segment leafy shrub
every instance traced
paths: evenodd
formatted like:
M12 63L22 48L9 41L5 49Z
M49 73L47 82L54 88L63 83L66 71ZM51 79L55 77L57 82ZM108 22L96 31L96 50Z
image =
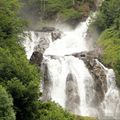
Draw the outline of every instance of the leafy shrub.
M120 5L120 0L105 0L100 8L99 13L98 11L97 16L94 23L98 28L102 31L108 28L109 28L114 25L118 27L120 27L120 16L119 12L120 14L120 10L119 3Z
M15 120L16 119L14 110L13 109L13 104L12 99L8 94L4 88L0 85L0 120Z
M106 30L101 34L101 35L98 41L98 44L103 48L104 52L102 58L103 56L103 60L104 64L114 69L114 70L116 74L117 78L116 77L118 85L120 85L120 63L119 65L120 61L120 32L117 30L113 28L111 28Z

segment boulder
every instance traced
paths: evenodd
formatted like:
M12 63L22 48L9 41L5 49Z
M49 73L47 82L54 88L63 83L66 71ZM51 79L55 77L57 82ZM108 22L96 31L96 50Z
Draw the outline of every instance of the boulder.
M77 114L78 112L79 114L79 110L80 98L78 92L78 87L77 83L76 78L72 73L69 73L66 79L67 79L66 82L66 106L67 110L68 110Z
M84 61L87 67L95 82L94 88L96 92L96 96L95 94L96 98L95 104L96 102L96 104L100 104L103 100L105 96L105 94L107 91L107 84L106 75L105 71L103 67L97 63L95 59L90 59L92 58L85 60Z
M61 36L62 32L58 30L56 30L51 33L52 41L54 41L61 38Z
M102 65L97 62L97 58L98 60L101 54L101 52L98 48L98 50L96 50L88 52L85 51L85 52L78 53L72 54L73 56L83 60L87 67L95 82L94 88L96 93L95 96L95 101L94 101L96 105L101 103L103 101L105 94L107 91L107 84L106 75L106 71Z
M34 50L39 52L40 51L41 53L45 53L43 52L49 47L50 41L50 37L44 37L47 36L51 36L49 35L44 33L44 35L40 37L40 38L37 44L34 49Z
M72 56L78 57L80 59L87 59L85 60L89 59L87 60L94 59L99 59L102 53L102 50L99 48L97 48L92 51L87 51L89 52L85 51L78 53L73 53Z
M52 83L50 77L48 68L47 63L46 64L43 60L41 68L42 70L43 75L42 86L42 95L41 99L42 101L46 101L51 100L51 94L50 96L51 91L50 93L51 89L51 87Z
M38 31L40 32L35 32L35 37L37 38L37 42L35 47L34 50L37 51L41 51L39 52L44 53L45 50L49 47L50 43L55 41L56 40L61 38L62 32L57 29L56 29L52 27L48 28L50 27L45 27L40 31L42 32Z
M41 66L41 63L43 59L43 54L37 51L34 51L30 59L30 63L34 64L38 64L36 65Z
M55 28L53 27L44 27L39 31L42 32L51 32L55 30Z

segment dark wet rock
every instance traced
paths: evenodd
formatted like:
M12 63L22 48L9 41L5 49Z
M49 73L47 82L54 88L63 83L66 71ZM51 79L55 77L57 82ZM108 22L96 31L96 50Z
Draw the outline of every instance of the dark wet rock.
M93 51L88 51L90 52L85 51L78 53L74 53L71 55L79 58L80 59L84 59L82 60L86 59L85 60L89 59L87 60L95 59L99 59L102 53L102 51L99 47L98 49L94 49Z
M51 32L55 30L55 28L53 27L44 27L39 31L42 32Z
M78 112L79 114L79 110L80 98L78 93L78 89L77 82L75 76L70 73L69 73L67 77L66 84L66 107L68 110L73 112L76 113Z
M43 76L42 85L42 96L41 100L46 101L47 101L51 99L51 94L50 96L51 91L50 93L51 90L51 87L50 87L52 84L49 73L48 67L46 63L44 61L42 64L41 70L42 69Z
M39 39L38 43L35 47L34 50L39 52L40 51L41 53L45 53L43 52L49 47L50 41L50 37L52 37L48 34L42 34L40 38ZM49 37L46 37L47 36Z
M105 92L106 94L107 91L107 83L106 76L106 72L102 65L101 65L96 61L98 60L93 59L89 58L91 59L84 60L85 63L87 67L93 78L95 82L95 83L96 97L97 95L100 102L104 99Z
M41 63L43 59L43 54L37 51L33 52L33 53L30 59L30 63L34 64L38 64L36 65L41 66Z
M83 60L87 67L95 82L94 88L96 93L95 96L96 97L94 102L96 103L94 104L99 104L103 101L105 93L107 92L107 84L106 75L106 71L102 65L98 63L96 59L99 59L101 52L100 50L93 50L95 51L85 52L84 52L72 54L73 56L78 57L78 58Z
M51 33L52 41L54 41L61 38L62 32L58 30L56 30Z
M50 43L55 41L56 40L61 38L62 32L57 29L54 28L54 29L47 27L49 28L45 27L46 28L42 29L46 31L36 32L35 33L37 39L37 43L34 49L36 51L41 51L39 52L44 53L45 50L49 47Z
M96 99L95 103L98 104L102 102L104 98L105 93L107 92L107 84L106 75L105 71L103 67L97 64L96 60L92 59L94 60L86 61L85 62L85 63L94 80L95 82L94 88L96 92Z

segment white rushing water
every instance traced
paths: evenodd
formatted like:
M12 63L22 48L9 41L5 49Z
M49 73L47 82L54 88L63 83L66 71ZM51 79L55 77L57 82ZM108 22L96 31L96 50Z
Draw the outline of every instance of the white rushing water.
M95 82L90 73L88 69L83 61L71 55L71 54L75 53L79 53L85 51L89 51L89 46L86 40L86 37L90 18L89 18L84 22L80 23L78 26L75 30L65 31L64 34L61 39L59 39L51 43L51 37L50 40L49 40L51 44L49 46L45 51L44 54L44 62L45 60L48 67L49 75L52 84L51 84L49 93L50 93L51 100L56 102L60 104L63 108L66 108L66 102L70 102L70 100L73 101L73 106L71 105L73 107L69 107L70 110L76 114L87 116L93 116L98 117L102 119L103 116L109 116L117 119L120 115L120 102L119 97L120 99L118 87L116 87L114 71L111 69L107 68L98 61L96 60L97 64L98 64L103 67L104 70L106 74L107 84L107 92L106 92L102 102L98 106L94 106L94 101L96 92L94 88ZM26 37L26 42L25 40L24 44L28 58L29 59L32 54L34 50L35 46L39 44L39 42L41 34L37 35L36 36L34 32L29 32L32 36L32 38ZM68 76L68 74L72 74L75 78L76 80L71 80L73 79L67 80ZM66 90L70 91L71 89L71 94L66 95ZM71 86L70 81L74 82L75 81L77 83L72 85L74 86ZM70 88L66 88L67 82L68 80L68 87ZM77 107L74 106L74 104L77 104ZM76 98L77 99L73 100L75 96Z
M88 28L88 23L89 25L90 18L89 18L85 21L87 22L84 22L80 23L76 29L74 30L68 31L64 31L64 37L63 35L62 39L59 39L50 45L50 47L45 51L44 55L50 55L63 56L68 54L75 53L83 51L88 51L88 49L86 41L83 39L85 39Z
M47 60L49 70L52 81L51 98L52 100L57 102L58 103L62 106L65 107L66 97L66 92L65 94L66 88L66 79L68 74L71 73L76 77L78 86L78 93L81 99L80 98L80 102L79 111L77 111L75 112L84 115L89 115L86 103L86 92L85 87L91 87L90 85L94 83L93 82L91 76L86 67L83 61L76 58L72 56L64 56L74 53L76 53L89 50L86 43L85 39L88 28L88 23L90 18L89 18L85 21L87 22L80 23L80 24L75 30L71 31L64 32L64 37L63 35L62 39L59 39L50 45L48 49L45 51L44 55ZM51 55L54 55L58 57L57 59L49 59L46 57ZM88 83L89 81L89 86L87 85Z
M108 69L107 74L107 87L108 89L106 94L105 95L104 101L101 103L101 107L104 111L104 115L110 117L110 118L114 118L114 119L118 120L120 116L120 96L119 91L116 85L115 80L115 74L113 70L112 69Z
M40 48L46 48L47 45L45 44L49 44L53 41L51 41L51 37L50 33L47 33L45 37L43 32L39 32L29 31L30 32L27 31L23 33L26 35L22 38L26 40L23 41L23 45L24 45L27 56L27 57L29 60L31 56L35 49L38 44ZM40 50L43 51L43 49Z

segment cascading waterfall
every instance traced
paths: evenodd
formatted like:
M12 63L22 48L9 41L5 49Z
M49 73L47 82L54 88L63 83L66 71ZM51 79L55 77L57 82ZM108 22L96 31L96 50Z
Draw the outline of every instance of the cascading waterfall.
M69 109L73 111L77 114L87 115L88 113L88 111L86 99L86 90L85 88L88 81L90 85L94 81L90 80L92 79L83 61L76 58L72 56L64 56L70 54L89 50L86 43L85 39L88 27L88 23L90 18L88 18L86 22L81 23L77 29L73 31L68 31L63 34L65 34L62 39L59 39L50 45L48 49L46 50L44 54L45 58L47 61L48 67L52 81L51 95L51 99L54 101L55 101L61 105L61 106L66 107L66 92L65 92L67 88L66 87L66 83L67 75L70 74L74 75L76 77L76 81L78 86L77 92L80 99L77 106L79 106L79 108L75 109L77 108L73 107L71 109L69 105ZM57 56L57 57L54 61L54 59L47 58L47 56ZM72 102L76 103L75 102L75 99L74 101L72 100ZM72 96L71 95L71 100L72 98ZM70 86L71 85L67 86L70 87ZM75 87L77 86L72 86ZM77 93L72 93L75 94ZM76 99L78 99L77 97ZM70 101L69 99L68 101ZM70 103L72 104L74 103Z
M43 32L39 32L29 31L30 32L27 31L23 33L25 33L25 36L22 38L26 40L23 41L23 45L24 45L27 56L27 57L29 60L31 56L34 51L36 46L40 44L41 46L40 47L41 49L39 50L44 51L43 48L46 48L47 45L45 44L48 44L52 42L51 39L51 37L49 33L46 34L46 36L44 36ZM41 43L38 42L42 41L41 42Z
M119 98L120 98L118 89L116 86L115 79L115 75L113 70L107 68L103 65L97 60L96 59L96 64L101 67L106 75L107 86L107 90L108 91L104 92L104 96L102 102L96 104L95 106L96 96L95 81L85 63L82 59L77 58L71 54L87 51L90 51L89 46L86 40L86 37L90 18L89 18L84 22L80 23L78 27L74 30L68 31L64 31L64 34L61 39L58 39L52 43L51 44L51 39L49 36L49 41L50 45L49 46L45 51L43 55L44 55L44 62L47 66L48 70L47 69L47 74L49 74L47 78L50 84L45 88L46 87L43 81L43 97L45 93L46 94L45 96L59 104L64 108L65 108L74 113L77 114L85 116L92 116L97 117L101 119L106 116L107 117L111 117L117 119L120 115L120 102ZM41 34L36 35L33 31L29 33L33 36L31 40L27 37L25 42L24 43L24 44L28 58L30 58L30 56L34 50L34 49L39 43ZM49 91L49 96L47 96L47 95Z
M63 56L68 54L68 55L72 53L75 53L83 51L88 51L88 49L86 41L84 40L86 36L88 28L88 23L89 25L90 18L89 18L85 21L87 22L84 22L80 23L76 29L74 30L68 31L64 31L64 37L63 35L62 39L59 39L51 44L49 48L45 51L44 55L50 55Z

